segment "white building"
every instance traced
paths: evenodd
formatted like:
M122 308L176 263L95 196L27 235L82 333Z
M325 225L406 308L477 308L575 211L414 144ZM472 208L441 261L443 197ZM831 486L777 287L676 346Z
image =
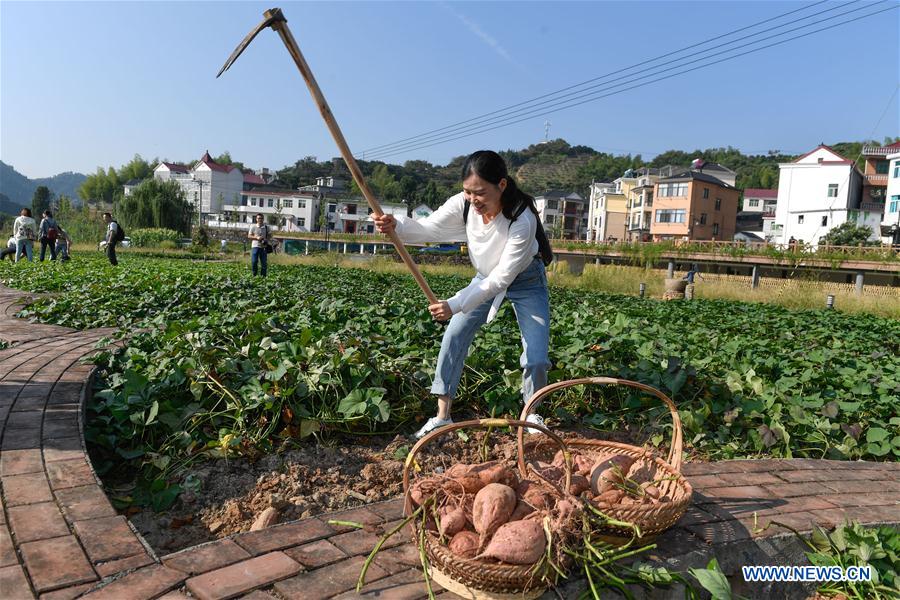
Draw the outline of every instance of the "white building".
M889 163L888 180L887 184L886 197L887 202L885 208L883 219L881 223L882 229L882 242L896 245L900 245L900 152L887 155Z
M862 194L863 177L852 161L838 154L826 145L820 146L792 162L779 164L779 180L773 242L787 244L792 239L806 244L817 245L820 239L832 229L848 221L872 228L872 241L878 241L882 215L876 211L861 210L860 206Z
M176 180L184 191L186 199L199 211L201 221L206 222L212 215L221 213L225 204L237 205L240 201L244 183L244 173L234 165L222 165L214 161L207 151L193 167L162 162L154 169L154 178L163 181Z
M267 224L278 230L308 232L318 230L318 200L314 194L271 188L243 191L238 204L224 204L221 213L215 215L209 222L210 226L219 227L249 229L255 222L255 215L260 212L265 216Z
M582 233L587 227L587 217L584 198L575 192L569 193L559 190L552 190L535 198L535 204L548 237L556 237L570 239L582 239Z
M372 210L363 198L342 200L333 200L327 203L328 226L331 231L337 231L343 233L375 233L374 223L370 217ZM384 214L407 216L407 205L403 203L396 203L378 202Z
M611 233L609 221L611 209L616 208L613 204L624 205L624 197L615 182L592 182L588 204L588 223L585 233L585 239L588 243L606 241L610 236L621 240L621 232L616 229L616 236ZM618 211L618 216L623 226L618 229L624 229L624 214ZM620 202L614 203L614 199Z

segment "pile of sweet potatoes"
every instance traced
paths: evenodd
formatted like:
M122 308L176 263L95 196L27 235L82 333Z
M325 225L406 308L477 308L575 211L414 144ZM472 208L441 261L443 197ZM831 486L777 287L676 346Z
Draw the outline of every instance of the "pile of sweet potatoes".
M572 475L569 493L593 504L601 509L616 506L648 505L669 502L672 498L662 493L660 480L653 479L653 475L644 462L629 456L619 454L580 452L572 451ZM538 463L537 470L546 478L559 486L563 485L564 454L560 450L554 457L552 463Z
M455 464L442 474L420 479L410 487L410 496L415 508L427 504L425 526L455 555L464 558L518 565L533 565L552 550L558 556L560 548L553 548L572 528L572 524L579 512L578 501L554 489L538 478L520 479L518 472L512 465L497 460L479 464Z

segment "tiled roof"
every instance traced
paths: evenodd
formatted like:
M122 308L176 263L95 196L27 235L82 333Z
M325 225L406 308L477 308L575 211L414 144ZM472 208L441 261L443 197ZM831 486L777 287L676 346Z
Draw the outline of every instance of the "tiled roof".
M264 185L267 183L260 176L255 173L251 171L243 171L243 179L244 183L256 185Z
M749 188L744 190L744 198L750 198L777 199L778 191L777 189L767 189Z
M797 158L793 162L797 163L804 158L808 156L814 152L820 149L824 149L830 152L841 160L838 161L826 161L827 164L851 164L854 162L844 157L838 153L830 147L824 144L820 144L819 146Z
M168 168L171 172L185 173L189 173L189 168L184 165L175 164L175 163L162 162L161 164Z
M232 165L222 165L214 161L209 154L208 149L200 160L201 163L205 164L212 170L225 173L228 173L237 168Z
M705 182L723 187L729 189L735 189L733 186L715 177L698 171L688 170L678 173L677 173L670 177L660 179L658 183L681 181L691 179Z

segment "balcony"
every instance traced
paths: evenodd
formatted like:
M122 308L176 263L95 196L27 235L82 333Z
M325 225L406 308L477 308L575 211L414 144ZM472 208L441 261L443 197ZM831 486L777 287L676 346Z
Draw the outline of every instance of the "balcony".
M900 152L900 148L896 147L891 148L889 147L876 146L868 145L864 145L861 153L865 156L886 156L895 153Z
M888 182L888 174L866 174L864 176L866 185L883 186L887 186Z

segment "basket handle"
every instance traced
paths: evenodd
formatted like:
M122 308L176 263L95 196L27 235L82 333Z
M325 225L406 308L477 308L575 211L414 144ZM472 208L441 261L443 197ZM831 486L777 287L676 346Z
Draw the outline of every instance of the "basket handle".
M523 433L523 427L534 428L551 438L562 450L566 459L564 468L565 476L565 490L569 489L571 482L571 473L572 459L567 446L561 438L543 425L519 420L496 418L472 420L455 423L441 427L430 432L420 439L411 449L405 460L403 470L404 506L405 515L411 515L413 511L410 494L410 469L418 452L427 444L439 436L462 428L473 427L485 428L490 427L519 427L520 440ZM523 449L520 444L517 465L523 478L527 476L527 470L524 459Z
M535 392L525 405L520 416L520 420L526 420L543 398L559 390L578 385L621 385L638 389L646 392L660 399L669 409L673 422L673 434L667 461L676 472L681 472L683 445L683 436L681 420L676 407L672 399L659 390L645 384L629 380L610 377L589 377L563 381L548 385ZM518 451L520 455L524 452L524 431L520 428L518 434Z

